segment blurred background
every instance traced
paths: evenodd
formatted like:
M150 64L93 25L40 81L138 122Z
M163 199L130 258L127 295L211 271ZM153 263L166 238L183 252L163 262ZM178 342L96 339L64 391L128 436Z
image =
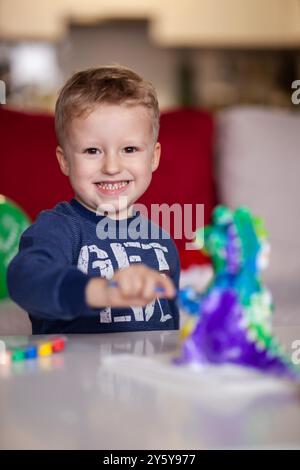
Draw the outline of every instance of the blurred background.
M211 211L218 201L233 207L245 204L264 218L270 235L272 250L271 264L266 276L274 295L280 323L300 322L299 302L300 252L299 176L300 172L300 106L292 101L293 82L300 79L300 0L109 0L0 0L0 78L5 84L5 103L0 106L0 142L1 154L0 192L21 207L32 221L41 210L71 196L67 181L59 173L54 153L56 143L53 124L53 112L58 90L72 73L86 67L117 63L130 67L152 82L157 90L162 114L161 121L162 163L144 200L148 204L155 202L205 204L205 222L209 221ZM209 260L193 251L186 252L182 241L177 241L183 268L182 283L193 282L200 288L209 277ZM10 314L10 323L0 323L0 333L4 334L16 329L19 319L14 323Z
M187 0L183 2L179 0L87 0L83 2L72 0L0 0L0 75L7 85L7 103L21 108L32 109L53 110L57 89L71 73L82 68L115 62L127 65L152 81L157 89L162 110L178 105L194 105L214 109L238 103L254 103L284 106L291 106L290 92L291 82L300 76L300 4L299 0Z

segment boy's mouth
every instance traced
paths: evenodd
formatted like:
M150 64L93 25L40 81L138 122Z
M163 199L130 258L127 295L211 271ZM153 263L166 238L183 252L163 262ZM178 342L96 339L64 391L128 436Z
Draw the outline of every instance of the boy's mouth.
M95 183L100 192L103 193L111 194L118 193L125 189L128 185L130 182L130 180L123 180L121 181L103 181Z

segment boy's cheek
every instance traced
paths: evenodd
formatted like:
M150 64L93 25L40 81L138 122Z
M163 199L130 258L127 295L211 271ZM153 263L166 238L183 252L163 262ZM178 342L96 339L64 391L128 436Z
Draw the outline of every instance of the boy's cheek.
M76 164L75 166L74 164L71 170L71 174L73 179L78 181L80 184L80 181L84 181L82 182L89 180L93 177L94 173L92 172L90 168L85 165Z
M73 188L74 189L78 192L85 192L87 187L86 181L87 181L85 177L82 174L74 172L71 172L69 176L70 183Z
M147 173L143 175L143 180L144 184L146 187L147 189L150 184L152 180L152 171L147 171Z

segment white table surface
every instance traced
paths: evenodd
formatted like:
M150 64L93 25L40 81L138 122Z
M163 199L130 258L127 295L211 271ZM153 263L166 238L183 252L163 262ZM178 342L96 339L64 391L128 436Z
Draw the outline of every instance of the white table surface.
M220 376L214 386L206 373L201 375L185 370L177 375L177 369L168 363L178 347L178 332L137 332L131 333L92 335L69 335L65 352L45 358L17 363L12 367L0 366L0 449L175 449L230 448L300 448L300 402L298 390L274 386L269 382L252 394L242 386L231 395L229 383ZM290 329L282 329L281 334L287 346L300 335L300 325ZM28 341L34 337L19 337L16 341ZM11 341L15 338L2 338Z

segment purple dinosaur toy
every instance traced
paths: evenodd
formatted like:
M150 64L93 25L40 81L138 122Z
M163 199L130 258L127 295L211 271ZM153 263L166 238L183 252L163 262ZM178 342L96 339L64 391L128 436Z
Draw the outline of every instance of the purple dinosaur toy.
M263 284L261 277L261 271L268 263L267 257L269 250L267 235L261 219L254 217L247 208L241 207L233 211L224 206L219 206L213 211L213 223L204 229L205 251L211 256L214 272L214 277L206 292L201 295L194 292L190 287L180 291L179 296L182 307L193 315L195 320L185 328L185 337L180 358L174 361L178 364L195 363L199 364L212 363L230 363L257 368L262 371L298 380L300 376L299 370L293 365L272 333L273 304L270 292ZM197 233L198 237L203 239L203 233Z

